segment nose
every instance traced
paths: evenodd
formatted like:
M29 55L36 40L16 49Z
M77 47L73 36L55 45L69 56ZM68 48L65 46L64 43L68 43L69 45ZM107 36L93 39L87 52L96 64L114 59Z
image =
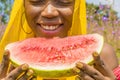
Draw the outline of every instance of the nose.
M49 19L50 18L54 18L58 16L59 14L59 13L56 7L55 7L51 4L49 4L46 6L45 7L41 13L41 16Z

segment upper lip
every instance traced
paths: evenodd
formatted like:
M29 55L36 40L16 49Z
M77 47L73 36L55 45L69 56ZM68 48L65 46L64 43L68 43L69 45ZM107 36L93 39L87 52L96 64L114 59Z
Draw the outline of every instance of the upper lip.
M41 22L43 23L38 23L36 24L43 25L51 26L60 25L64 23L54 22Z
M63 24L61 20L48 20L44 21L46 20L42 20L38 22L37 23L37 24L42 25L46 25L50 26L59 25Z

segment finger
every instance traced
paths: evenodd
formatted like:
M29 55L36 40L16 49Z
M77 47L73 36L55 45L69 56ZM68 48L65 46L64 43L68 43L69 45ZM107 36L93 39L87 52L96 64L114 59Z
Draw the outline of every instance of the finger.
M92 78L92 77L85 73L81 71L79 75L80 76L76 76L75 80L96 80Z
M0 78L4 77L5 76L6 76L9 65L10 61L9 60L9 51L7 49L4 53L2 61L0 65Z
M86 75L90 76L94 79L99 80L104 80L105 78L101 73L91 66L88 65L80 62L79 61L76 65L76 67L80 69L80 70L84 72L84 75L82 76ZM83 73L82 72L82 74L83 74Z
M104 75L106 76L110 76L115 77L112 71L113 70L109 70L111 69L105 64L104 63L101 59L99 55L97 55L99 54L95 52L94 54L93 52L94 63L94 67Z
M79 76L77 76L76 75L75 80L81 80Z
M37 78L38 77L34 76L29 80L37 80Z
M76 76L81 80L96 80L94 79L89 75L87 74L83 71L81 71L79 76Z
M76 67L75 66L72 70L75 75L76 73L76 75L80 73L80 69Z
M94 67L98 70L104 72L106 66L105 65L103 61L101 59L97 52L95 52L93 53L94 63ZM104 74L105 74L106 73L104 73Z
M19 79L20 80L28 80L29 79L30 80L31 79L34 72L32 72L34 71L30 69L24 73Z
M9 80L15 80L24 72L28 70L28 65L26 64L24 64L16 68L8 74L6 78L4 79Z
M92 77L83 71L76 67L73 68L74 72L76 72L78 76L77 75L75 80L94 80Z
M9 73L16 68L11 64L10 63L10 67L8 73Z

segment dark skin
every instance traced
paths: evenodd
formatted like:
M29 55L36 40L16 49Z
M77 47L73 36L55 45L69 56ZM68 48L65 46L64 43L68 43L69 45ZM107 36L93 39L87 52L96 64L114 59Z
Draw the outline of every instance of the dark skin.
M26 0L24 1L25 11L26 18L27 20L29 25L35 34L36 37L43 37L47 38L58 37L66 37L68 34L68 32L72 24L72 19L74 7L74 0L43 0L45 1L41 0Z
M61 37L66 37L69 30L71 26L73 13L74 7L74 0L45 0L41 2L41 0L24 0L24 4L26 17L29 25L35 34L35 37L43 37L50 38L58 36ZM107 44L104 44L104 46L100 55L96 54L98 53L93 53L94 63L92 66L88 65L84 63L79 62L75 65L77 66L73 68L73 70L78 76L76 77L82 80L115 80L115 77L112 71L112 70L118 66L118 63L117 58L115 54L115 52L111 46ZM20 66L16 68L11 67L8 74L6 74L8 70L8 64L10 63L9 58L9 51L5 51L5 55L3 56L3 60L0 66L0 79L7 80L15 80L20 75L24 72L24 74L17 80L25 80L28 78L35 78L35 76L33 76L33 71L28 68L30 67L26 64L23 64ZM43 79L46 80L55 80L53 79Z
M9 51L6 50L4 53L2 61L0 65L0 80L17 80L15 79L22 80L27 80L28 78L32 80L36 79L35 75L34 77L33 74L34 73L33 70L29 69L29 67L27 64L23 64L16 68L15 67L11 65L9 67L10 62L9 58L10 54ZM18 78L18 75L19 77L22 73L22 76Z

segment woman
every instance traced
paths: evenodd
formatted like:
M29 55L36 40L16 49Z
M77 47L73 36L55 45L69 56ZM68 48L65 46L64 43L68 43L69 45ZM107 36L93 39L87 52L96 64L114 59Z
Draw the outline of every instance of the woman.
M15 0L13 8L11 14L9 23L4 35L0 43L1 53L3 53L4 49L4 48L7 44L12 42L22 40L31 37L42 37L51 38L56 36L63 37L74 35L77 35L86 34L86 13L85 0L22 0ZM116 57L114 51L110 46L105 44L100 56L99 55L95 53L93 54L94 62L94 67L88 65L80 62L77 63L76 66L73 70L74 71L78 74L78 76L65 78L59 80L75 80L75 77L79 79L86 80L114 80L115 78L114 74L113 74L112 70L118 66L117 58ZM10 73L6 74L7 72L9 61L9 51L5 51L2 62L0 68L0 78L4 80L15 80L22 72L26 72L21 76L19 80L27 80L33 73L33 71L28 69L29 68L27 64L24 64L14 69L14 70L10 68ZM53 79L43 79L46 80L55 80ZM40 80L42 80L42 78L37 78ZM112 63L110 62L111 60L112 62ZM34 77L35 76L31 77L34 78ZM81 73L80 71L81 69Z

